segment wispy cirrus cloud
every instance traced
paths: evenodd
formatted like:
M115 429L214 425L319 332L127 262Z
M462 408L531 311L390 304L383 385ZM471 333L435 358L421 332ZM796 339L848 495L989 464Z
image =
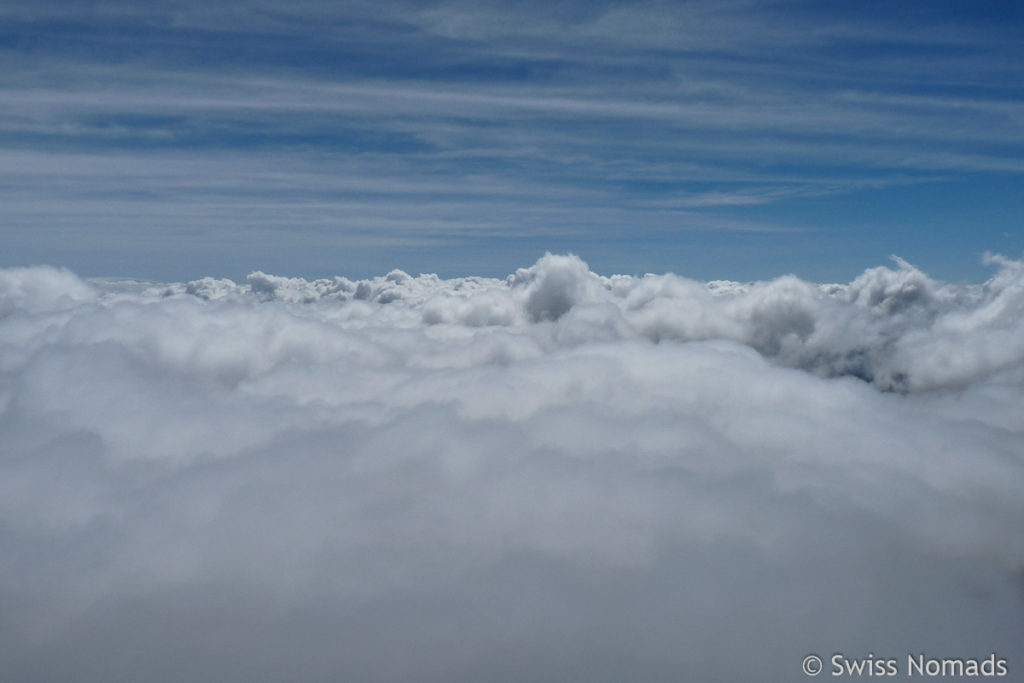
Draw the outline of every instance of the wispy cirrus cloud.
M810 3L482 3L296 4L285 7L254 1L229 9L188 1L152 10L132 1L90 7L71 2L53 12L23 2L6 5L0 60L11 66L0 79L5 108L0 114L0 173L9 179L2 192L10 225L44 225L69 233L99 223L120 227L128 242L149 206L151 228L189 219L197 232L215 237L219 225L252 221L237 199L259 195L277 205L257 222L287 240L299 221L337 225L338 245L348 243L355 221L373 223L385 242L399 239L419 219L418 234L457 246L460 234L505 236L516 228L573 244L590 224L591 243L601 250L629 235L754 226L770 231L799 226L853 240L848 228L806 211L807 199L854 197L883 190L897 199L909 188L938 181L970 187L978 174L1020 174L1024 131L1012 30L991 18L920 5L902 28L847 4L826 11ZM17 245L27 254L42 249L22 232ZM91 168L87 178L61 172L62 164ZM180 180L161 168L190 168ZM424 210L417 220L409 208L419 202ZM190 208L173 209L174 201L193 202ZM21 175L26 162L37 174Z

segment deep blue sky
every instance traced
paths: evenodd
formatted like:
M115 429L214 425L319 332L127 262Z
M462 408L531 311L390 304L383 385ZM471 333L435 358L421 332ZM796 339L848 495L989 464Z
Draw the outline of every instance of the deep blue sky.
M309 0L49 1L5 0L0 12L0 266L52 263L84 274L181 280L208 274L239 279L253 269L309 277L335 274L362 277L399 267L414 273L503 275L549 251L575 251L601 273L675 272L698 278L757 279L790 272L819 281L844 281L895 253L943 279L984 279L983 251L1018 257L1024 252L1024 24L1018 2L614 2L378 2Z

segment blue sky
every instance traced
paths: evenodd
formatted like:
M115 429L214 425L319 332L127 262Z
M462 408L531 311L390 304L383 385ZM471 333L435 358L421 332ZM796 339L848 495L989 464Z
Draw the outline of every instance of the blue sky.
M503 275L549 251L575 251L601 273L675 272L697 278L758 279L789 272L820 281L845 281L896 253L938 278L980 280L985 250L1019 258L1024 250L1024 21L1018 3L954 2L468 2L184 1L26 2L7 0L0 13L0 267L47 263L70 267L80 274L178 280L210 275L240 278L254 270L309 277L338 274L361 278L399 267L414 273Z

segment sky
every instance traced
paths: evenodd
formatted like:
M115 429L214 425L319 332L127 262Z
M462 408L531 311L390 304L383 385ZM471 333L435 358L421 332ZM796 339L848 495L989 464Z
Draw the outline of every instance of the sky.
M1013 681L1024 671L1024 284L1024 11L1014 2L583 1L503 2L8 0L0 3L0 681L393 682L735 681L796 682L808 655L822 656L822 677L836 678L832 657L893 660L903 680L911 657L1002 662Z
M982 261L986 251L1017 259L1024 250L1020 217L1024 206L1024 16L1013 2L812 2L721 0L710 2L359 2L241 0L233 2L6 1L0 13L0 266L56 265L83 275L185 281L209 275L240 280L255 270L295 276L365 278L399 268L414 274L505 276L548 252L580 254L599 273L674 272L700 279L764 280L788 272L819 282L847 282L896 254L944 281L983 281L993 273Z

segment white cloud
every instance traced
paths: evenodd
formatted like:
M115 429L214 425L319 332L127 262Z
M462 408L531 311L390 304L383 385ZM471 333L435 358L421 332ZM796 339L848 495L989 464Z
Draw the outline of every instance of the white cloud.
M1024 264L996 257L996 275L984 285L940 284L905 263L869 270L849 285L817 285L789 277L758 283L701 283L672 275L599 277L575 256L548 256L502 280L391 273L368 280L287 278L253 272L246 284L211 279L168 285L87 281L51 268L0 270L0 669L11 680L393 680L794 680L807 652L887 655L1002 656L1021 662L1024 491Z

